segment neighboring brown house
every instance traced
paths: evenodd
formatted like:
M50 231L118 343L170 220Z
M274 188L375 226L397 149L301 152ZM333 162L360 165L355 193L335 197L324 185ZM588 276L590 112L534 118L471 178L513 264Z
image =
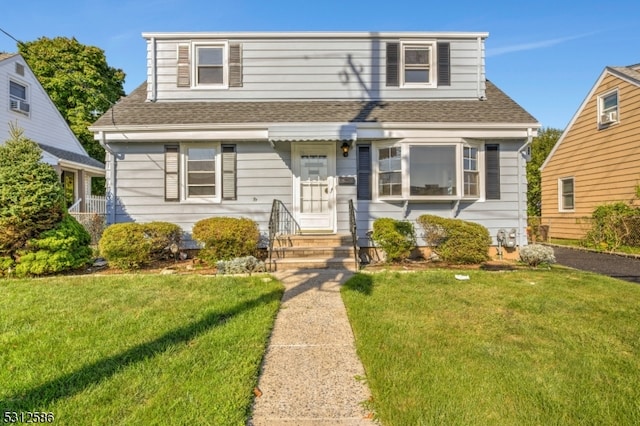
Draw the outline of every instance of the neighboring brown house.
M620 202L632 202L637 204L636 189L640 182L640 64L624 67L606 67L572 119L541 168L542 189L542 223L550 226L549 236L553 238L582 238L589 227L589 221L584 218L590 217L595 207L607 203Z

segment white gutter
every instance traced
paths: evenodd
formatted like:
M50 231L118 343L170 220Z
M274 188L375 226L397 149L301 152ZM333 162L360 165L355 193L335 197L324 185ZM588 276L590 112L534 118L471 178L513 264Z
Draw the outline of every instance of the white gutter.
M263 39L268 38L291 39L333 39L356 38L362 39L381 38L440 38L459 39L488 38L489 32L393 32L321 32L275 32L143 32L142 37L148 39L154 38L163 40L188 39L216 39L220 38L247 39Z
M531 145L533 137L532 134L533 132L530 126L527 130L527 139L523 146L519 148L517 152L518 158L518 174L517 181L518 179L517 188L518 228L518 246L522 247L522 240L523 236L522 233L524 221L523 212L527 208L525 203L525 209L521 208L522 176L522 163L523 152ZM526 237L526 231L525 234L525 239Z

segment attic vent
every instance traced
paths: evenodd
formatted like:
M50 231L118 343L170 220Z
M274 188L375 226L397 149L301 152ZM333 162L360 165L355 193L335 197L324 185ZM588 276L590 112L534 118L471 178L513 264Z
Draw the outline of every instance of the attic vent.
M190 48L189 45L179 45L177 55L177 87L190 87L190 57L189 52Z
M15 66L15 70L16 74L21 75L19 76L24 76L25 72L25 70L24 65L20 63L16 63Z

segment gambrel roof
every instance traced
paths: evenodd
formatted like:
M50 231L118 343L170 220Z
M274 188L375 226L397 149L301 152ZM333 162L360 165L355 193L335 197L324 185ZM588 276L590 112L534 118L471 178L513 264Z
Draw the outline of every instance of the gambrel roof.
M310 100L257 102L237 101L170 101L150 102L146 101L147 89L146 83L142 84L128 96L122 99L93 124L92 129L97 130L117 126L150 126L218 124L277 123L318 123L322 122L363 123L369 122L380 123L497 123L522 124L538 127L537 120L492 83L486 81L486 100L436 100L368 101Z

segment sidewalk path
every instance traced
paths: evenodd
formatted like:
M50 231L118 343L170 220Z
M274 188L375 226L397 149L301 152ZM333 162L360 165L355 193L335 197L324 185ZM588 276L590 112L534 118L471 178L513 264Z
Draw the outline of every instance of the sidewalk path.
M283 282L286 288L264 360L258 386L260 396L256 396L249 425L371 425L375 423L365 417L369 414L361 404L368 399L370 394L366 384L355 377L364 377L364 369L356 354L353 335L340 294L340 286L353 274L348 271L316 270L302 270L274 273L276 277Z

